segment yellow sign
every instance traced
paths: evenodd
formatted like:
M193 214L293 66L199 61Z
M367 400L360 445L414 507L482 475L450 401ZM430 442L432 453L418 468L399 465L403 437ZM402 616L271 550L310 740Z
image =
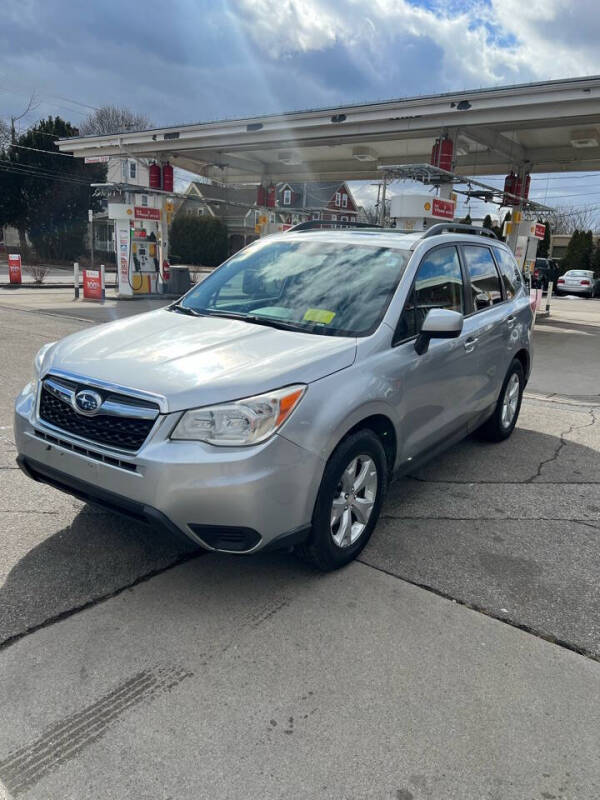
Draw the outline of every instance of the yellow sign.
M506 236L510 235L512 231L513 223L510 221L505 221L504 226L503 235Z
M335 316L335 312L322 309L315 309L311 308L306 311L302 320L320 323L329 324Z
M520 223L522 220L522 212L520 211L514 211L512 217L512 221L516 223Z
M426 211L430 211L431 209L431 204L428 200L424 205L424 210Z
M262 225L260 224L255 224L255 232L256 234L260 234L262 231Z
M268 221L268 219L266 215L260 215L258 218L258 223L261 225L263 225L267 223Z

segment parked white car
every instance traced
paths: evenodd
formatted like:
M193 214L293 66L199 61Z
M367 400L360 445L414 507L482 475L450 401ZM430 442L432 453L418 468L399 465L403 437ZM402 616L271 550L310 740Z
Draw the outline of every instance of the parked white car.
M590 298L596 296L599 292L600 288L598 280L594 278L594 273L590 270L569 270L558 278L556 294L579 294L586 295Z

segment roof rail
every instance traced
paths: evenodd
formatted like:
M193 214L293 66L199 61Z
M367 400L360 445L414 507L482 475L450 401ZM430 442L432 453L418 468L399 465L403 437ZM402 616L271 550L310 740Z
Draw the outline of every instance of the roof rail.
M445 233L453 233L453 232L485 236L495 239L499 239L493 231L489 229L471 225L458 223L439 223L433 225L425 231L422 238L427 238Z
M337 227L354 229L355 228L366 228L377 229L382 227L380 225L368 223L337 220L308 220L297 224L288 229L288 232L296 232L317 229L325 227L328 228L333 228Z

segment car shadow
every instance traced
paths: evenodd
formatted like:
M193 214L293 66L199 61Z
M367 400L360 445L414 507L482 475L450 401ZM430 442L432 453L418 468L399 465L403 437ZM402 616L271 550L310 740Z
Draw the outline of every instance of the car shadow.
M0 643L36 628L51 620L104 598L183 561L202 556L212 558L206 551L182 544L167 533L85 505L68 525L54 532L30 550L12 567L0 589ZM490 446L470 437L412 476L421 483L420 496L424 505L432 504L439 495L439 482L526 482L536 474L540 462L551 462L561 441L558 437L518 428L510 442ZM314 579L314 570L283 552L276 554L258 554L252 557L258 565L271 564L289 577ZM570 442L567 447L569 463L598 464L599 455L596 450ZM388 502L401 503L408 478L395 481L390 488ZM397 537L392 541L390 557L401 559L404 545L400 528ZM589 478L589 469L585 468L580 475L571 475L570 480L582 483ZM564 543L564 560L570 562L569 549L575 545L567 536ZM47 515L48 524L52 525L52 515ZM595 479L600 482L600 468ZM597 554L600 562L600 539Z

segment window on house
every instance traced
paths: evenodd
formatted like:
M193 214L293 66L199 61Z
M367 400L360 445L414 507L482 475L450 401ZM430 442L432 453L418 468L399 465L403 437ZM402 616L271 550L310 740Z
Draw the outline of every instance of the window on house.
M348 221L348 216L346 215L342 215L340 219L342 220L340 221Z
M330 217L331 221L337 221L337 214L331 214Z
M198 216L202 216L204 213L204 208L201 207L197 209L197 214Z
M347 194L343 193L341 199L343 209L348 207L348 198Z
M336 207L340 207L341 201L341 194L338 192L336 192L335 195L335 205Z
M291 197L292 193L290 189L285 189L283 193L283 204L286 205L291 205Z
M141 203L142 207L148 207L148 196L146 195L142 195L141 198Z
M312 214L312 220L319 220L320 218L320 213L318 212L316 212Z
M136 179L137 171L137 166L136 162L130 160L129 165L129 177L132 179Z

